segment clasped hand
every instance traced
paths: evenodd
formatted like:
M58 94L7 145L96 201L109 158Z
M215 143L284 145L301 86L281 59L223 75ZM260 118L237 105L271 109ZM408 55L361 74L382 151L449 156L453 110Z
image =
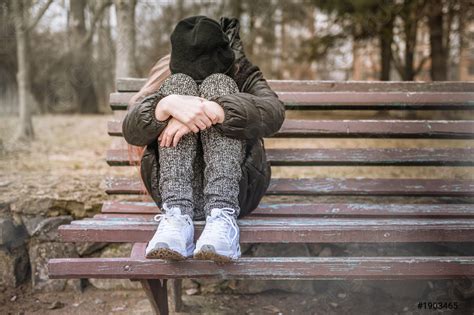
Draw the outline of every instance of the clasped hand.
M224 120L224 112L222 107L217 103L197 96L175 95L169 95L160 100L156 107L155 115L158 120L162 121L172 117L163 131L158 138L161 147L176 146L183 136L191 131L195 133L210 127L217 123L222 123Z

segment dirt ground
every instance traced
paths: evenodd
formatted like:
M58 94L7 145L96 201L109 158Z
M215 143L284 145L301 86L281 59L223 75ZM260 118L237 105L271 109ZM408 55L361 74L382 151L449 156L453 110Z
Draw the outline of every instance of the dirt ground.
M382 291L371 290L369 295L367 291L357 292L343 291L347 287L338 280L340 284L332 294L327 294L323 284L319 293L310 295L277 291L269 291L258 294L215 294L211 293L195 295L183 295L184 308L178 313L171 310L172 314L245 314L249 315L272 314L308 314L317 315L358 314L437 314L441 313L452 314L474 314L472 304L465 302L459 302L457 311L437 311L419 309L417 305L422 299L415 296L401 300L395 299ZM152 314L150 304L141 290L119 290L113 291L99 290L89 287L82 293L69 292L51 293L33 293L25 284L17 289L3 292L0 307L1 314L55 314L59 315L74 314L82 315L97 314Z
M103 201L111 199L103 192L102 181L106 175L137 175L136 169L120 167L112 168L105 163L105 152L112 140L106 133L106 124L113 116L75 115L47 115L34 118L36 138L31 144L15 143L10 139L17 122L13 117L0 117L0 136L3 148L0 152L0 202L14 203L22 199L49 196L56 198L75 199L85 203L92 209L97 209ZM185 294L184 299L187 311L191 313L222 314L432 314L433 312L416 309L417 303L428 296L426 292L418 292L410 298L396 299L380 290L366 288L357 292L347 291L347 282L339 281L340 285L332 286L326 281L322 281L317 294L307 295L273 291L260 294L237 295L228 293ZM28 282L15 289L0 289L0 314L151 314L150 306L144 294L138 290L104 291L88 286L83 293L72 292L46 293L32 292ZM297 168L277 167L273 172L274 177L354 177L453 178L473 178L474 171L465 167L446 167L433 169L429 167L357 167L301 167ZM462 147L471 146L471 141L459 140L448 141L438 140L394 140L378 139L368 140L346 139L298 139L291 142L292 148L345 147L366 147L370 146L389 147ZM265 141L267 148L288 146L288 142L277 139ZM474 308L467 304L457 314L474 314ZM449 282L442 282L442 286L449 286Z

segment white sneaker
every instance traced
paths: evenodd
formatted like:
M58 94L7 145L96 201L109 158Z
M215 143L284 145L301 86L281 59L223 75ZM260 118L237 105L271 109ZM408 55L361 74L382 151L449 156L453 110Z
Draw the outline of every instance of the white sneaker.
M196 244L196 248L194 251L194 258L197 259L212 260L219 263L224 263L240 257L241 253L239 241L240 235L236 220L234 216L235 210L231 208L215 208L211 210L211 215L207 216L205 227Z
M159 214L154 217L155 221L159 222L158 227L153 237L149 242L145 252L147 258L151 258L175 260L182 260L193 255L193 251L195 247L194 242L194 227L193 222L189 215L182 215L180 208L176 207L169 209L163 204L163 208L167 211L163 214Z

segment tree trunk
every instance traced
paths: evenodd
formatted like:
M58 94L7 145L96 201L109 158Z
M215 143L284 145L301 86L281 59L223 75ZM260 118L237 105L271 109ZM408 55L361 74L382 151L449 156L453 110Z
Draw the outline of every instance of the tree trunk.
M405 53L404 51L405 58L403 80L410 81L414 80L415 75L414 64L414 59L415 51L417 36L417 21L410 17L410 20L406 20L405 31ZM411 11L409 15L414 15Z
M16 0L18 1L13 1L16 39L17 45L17 60L18 64L17 75L19 106L19 122L16 139L20 140L30 140L34 138L34 132L32 120L31 106L33 101L33 98L31 94L29 76L30 78L30 68L28 56L28 50L29 32L27 28L27 25L29 9L25 4L23 0Z
M93 78L93 64L91 46L91 40L84 40L88 38L85 23L85 16L86 0L75 0L70 2L70 21L72 45L71 55L72 65L69 70L70 83L72 88L74 106L82 113L98 113L98 103Z
M96 74L97 76L95 82L96 82L97 94L100 106L100 112L109 112L110 110L108 103L109 94L115 89L115 83L114 70L116 65L115 60L114 44L111 33L110 16L110 8L107 8L104 12L98 25L98 40L96 48L96 53L98 60L98 64Z
M431 66L430 73L432 81L442 81L447 80L447 62L448 58L446 50L447 50L444 44L444 33L443 29L444 23L444 18L442 10L443 6L438 2L432 1L432 5L430 7L430 12L428 21L430 33L430 48ZM446 36L450 36L447 33Z
M135 14L136 0L115 0L115 4L118 28L117 31L116 58L116 63L115 72L116 78L125 77L133 77L137 75L137 71L135 53L136 44L135 43Z
M229 2L231 17L234 17L240 20L243 13L243 9L242 5L243 5L241 1L229 0L228 0Z
M394 19L390 17L390 19L387 23L383 25L380 35L379 39L380 43L380 64L381 68L380 75L380 81L390 81L390 75L392 55L393 30Z

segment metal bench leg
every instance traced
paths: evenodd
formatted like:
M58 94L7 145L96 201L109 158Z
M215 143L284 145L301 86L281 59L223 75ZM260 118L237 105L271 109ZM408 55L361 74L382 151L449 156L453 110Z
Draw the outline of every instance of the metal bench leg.
M182 279L172 279L169 286L168 285L169 293L168 291L169 296L170 306L175 312L181 312L183 308L182 295Z
M153 309L157 315L169 315L167 292L167 279L149 279L147 280L141 280L142 286L151 304Z

